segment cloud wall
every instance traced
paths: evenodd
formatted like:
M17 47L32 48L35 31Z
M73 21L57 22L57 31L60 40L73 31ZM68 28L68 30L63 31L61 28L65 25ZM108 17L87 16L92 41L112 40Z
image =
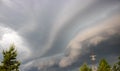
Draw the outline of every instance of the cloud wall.
M99 58L103 57L104 55L109 61L113 60L113 61L117 60L112 58L116 58L119 54L118 50L120 50L119 48L119 44L120 40L119 41L120 34L119 30L120 24L120 1L118 0L65 0L1 0L0 3L0 48L6 48L11 42L15 43L17 49L18 49L20 56L19 55L20 60L22 60L21 70L24 71L47 71L47 69L52 71L56 71L61 70L59 71L73 70L79 67L84 60L88 61L88 63L90 63L89 58L90 53L93 48ZM105 51L107 50L106 54L105 55L99 52L104 51Z

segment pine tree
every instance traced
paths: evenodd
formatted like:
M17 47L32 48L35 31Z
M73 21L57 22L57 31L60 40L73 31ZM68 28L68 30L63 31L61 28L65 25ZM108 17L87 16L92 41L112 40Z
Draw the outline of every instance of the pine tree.
M80 68L80 71L91 71L91 70L85 62Z
M16 57L17 57L17 51L15 50L15 46L13 45L11 45L9 50L4 51L3 49L3 54L2 52L3 56L3 60L0 65L0 71L19 71L20 62L18 61Z
M107 61L104 59L102 59L99 64L98 69L97 71L111 71L111 68Z
M120 57L118 58L119 60L117 63L115 63L112 69L114 70L112 71L120 71Z

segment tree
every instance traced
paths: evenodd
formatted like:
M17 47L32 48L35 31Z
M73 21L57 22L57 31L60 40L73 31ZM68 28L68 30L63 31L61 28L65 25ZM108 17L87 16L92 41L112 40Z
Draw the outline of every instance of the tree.
M80 68L80 71L91 71L91 70L85 62Z
M0 65L0 71L19 71L20 62L18 61L16 57L17 57L17 50L16 50L14 45L11 45L9 50L4 51L3 49L3 54L2 52L3 56L3 60Z
M114 65L112 69L114 71L120 71L120 57L118 57L119 61L116 63Z
M104 59L102 59L99 64L97 71L111 71L111 68L107 61Z

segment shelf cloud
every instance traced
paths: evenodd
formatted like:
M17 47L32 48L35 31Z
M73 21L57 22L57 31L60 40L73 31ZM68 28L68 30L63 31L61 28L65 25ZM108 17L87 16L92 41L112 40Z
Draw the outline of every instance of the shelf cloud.
M92 51L94 51L94 52L97 56L96 64L98 63L99 59L104 58L108 59L108 61L110 61L114 62L119 55L120 53L120 28L120 1L118 0L64 0L12 0L1 0L0 3L0 53L3 49L7 49L11 43L15 44L19 54L18 58L22 61L21 70L22 71L48 71L46 70L53 71L64 71L69 70L73 71L78 69L80 65L84 62L90 63L89 57ZM2 57L2 55L0 55L0 60Z

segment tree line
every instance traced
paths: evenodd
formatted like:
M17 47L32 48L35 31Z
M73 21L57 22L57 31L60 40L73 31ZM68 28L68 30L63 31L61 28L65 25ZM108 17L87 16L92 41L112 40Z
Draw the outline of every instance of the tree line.
M19 62L21 61L17 60L17 50L16 50L14 45L11 45L9 49L4 51L3 49L2 55L3 53L3 58L1 62L0 60L0 71L19 71L19 67L21 63ZM98 65L97 70L98 71L120 71L120 57L118 57L118 62L117 62L112 66L108 63L106 59L101 59ZM85 64L81 65L79 71L92 71L91 67L88 66L87 63L83 63Z
M109 63L108 63L106 59L101 59L99 63L96 71L120 71L120 57L118 57L118 62L116 62L115 65L114 63L112 67ZM84 63L83 66L82 64L79 70L80 71L92 71L92 69L86 64L88 63Z

